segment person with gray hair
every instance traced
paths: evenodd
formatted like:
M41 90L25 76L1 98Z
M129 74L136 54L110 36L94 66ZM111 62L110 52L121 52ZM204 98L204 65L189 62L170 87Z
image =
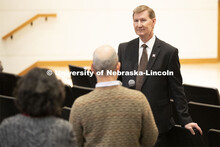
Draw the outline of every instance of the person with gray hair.
M108 74L108 71L119 71L120 67L117 55L115 51L111 46L106 45L100 47L96 49L93 55L93 63L91 69L95 73L97 80L96 88L91 92L76 99L72 107L70 115L70 123L72 123L75 135L76 135L76 142L79 147L107 146L114 147L134 147L147 146L151 147L155 144L158 134L158 132L151 109L149 104L145 96L140 92L136 90L132 90L121 86L121 82L117 80L117 74Z
M93 69L96 71L103 71L103 74L106 75L108 70L114 71L116 67L116 66L120 66L116 64L118 64L118 57L115 51L112 47L108 46L103 46L98 48L97 48L94 53L93 56Z

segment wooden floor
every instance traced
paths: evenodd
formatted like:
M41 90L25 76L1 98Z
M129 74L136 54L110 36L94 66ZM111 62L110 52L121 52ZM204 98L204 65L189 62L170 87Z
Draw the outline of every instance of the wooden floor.
M214 64L182 64L181 67L181 71L183 79L183 83L201 86L212 87L218 88L220 92L220 63L216 63ZM72 86L72 82L69 74L59 74L56 76L64 82L64 83L69 85ZM61 71L65 73L68 73L69 70L68 67L47 67L54 70L58 72Z

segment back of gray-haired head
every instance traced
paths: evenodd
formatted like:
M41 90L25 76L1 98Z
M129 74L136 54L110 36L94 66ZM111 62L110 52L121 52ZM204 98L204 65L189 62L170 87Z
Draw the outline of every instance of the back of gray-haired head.
M93 67L97 73L97 71L103 71L104 73L105 76L108 69L110 72L110 70L115 71L117 66L118 61L118 57L115 51L111 46L107 45L103 45L103 46L98 47L93 54Z

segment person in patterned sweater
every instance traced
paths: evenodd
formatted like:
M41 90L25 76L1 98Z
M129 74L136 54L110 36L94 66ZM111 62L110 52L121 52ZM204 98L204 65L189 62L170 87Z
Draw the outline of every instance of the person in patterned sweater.
M91 92L76 99L72 107L70 115L70 122L73 126L73 129L76 136L76 144L80 147L100 147L98 146L107 147L138 147L143 146L152 147L155 143L157 139L158 134L158 130L156 126L154 118L149 104L145 96L140 92L136 90L129 89L121 86L121 82L117 80L117 73L120 69L120 64L118 61L118 57L115 51L112 47L105 45L107 46L102 46L96 49L93 55L93 63L91 69L95 73L97 80L96 88Z

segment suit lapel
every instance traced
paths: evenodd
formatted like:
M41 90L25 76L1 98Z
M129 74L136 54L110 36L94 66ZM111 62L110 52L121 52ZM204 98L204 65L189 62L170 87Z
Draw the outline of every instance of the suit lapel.
M146 70L148 70L152 69L152 67L154 64L159 54L160 50L160 40L157 38L156 37L155 43L152 50L149 60L149 62L148 62Z
M127 47L126 48L126 61L124 66L124 70L127 71L133 71L138 69L138 61L139 45L139 38L135 39L133 41L129 42ZM136 77L135 75L131 75L129 76L125 76L124 80L125 79L127 79L123 82L126 82L126 85L128 81L132 79L135 81L136 81Z
M152 68L152 67L154 64L159 54L160 50L160 40L157 38L156 38L152 51L147 65L146 70L149 72ZM148 77L149 76L145 76L144 79L143 85L141 86L143 86L146 81Z
M131 68L127 70L137 70L138 68L138 62L139 46L139 40L138 38L136 39L128 45L128 52L130 52L126 55L129 55L128 60L130 60L128 68Z

